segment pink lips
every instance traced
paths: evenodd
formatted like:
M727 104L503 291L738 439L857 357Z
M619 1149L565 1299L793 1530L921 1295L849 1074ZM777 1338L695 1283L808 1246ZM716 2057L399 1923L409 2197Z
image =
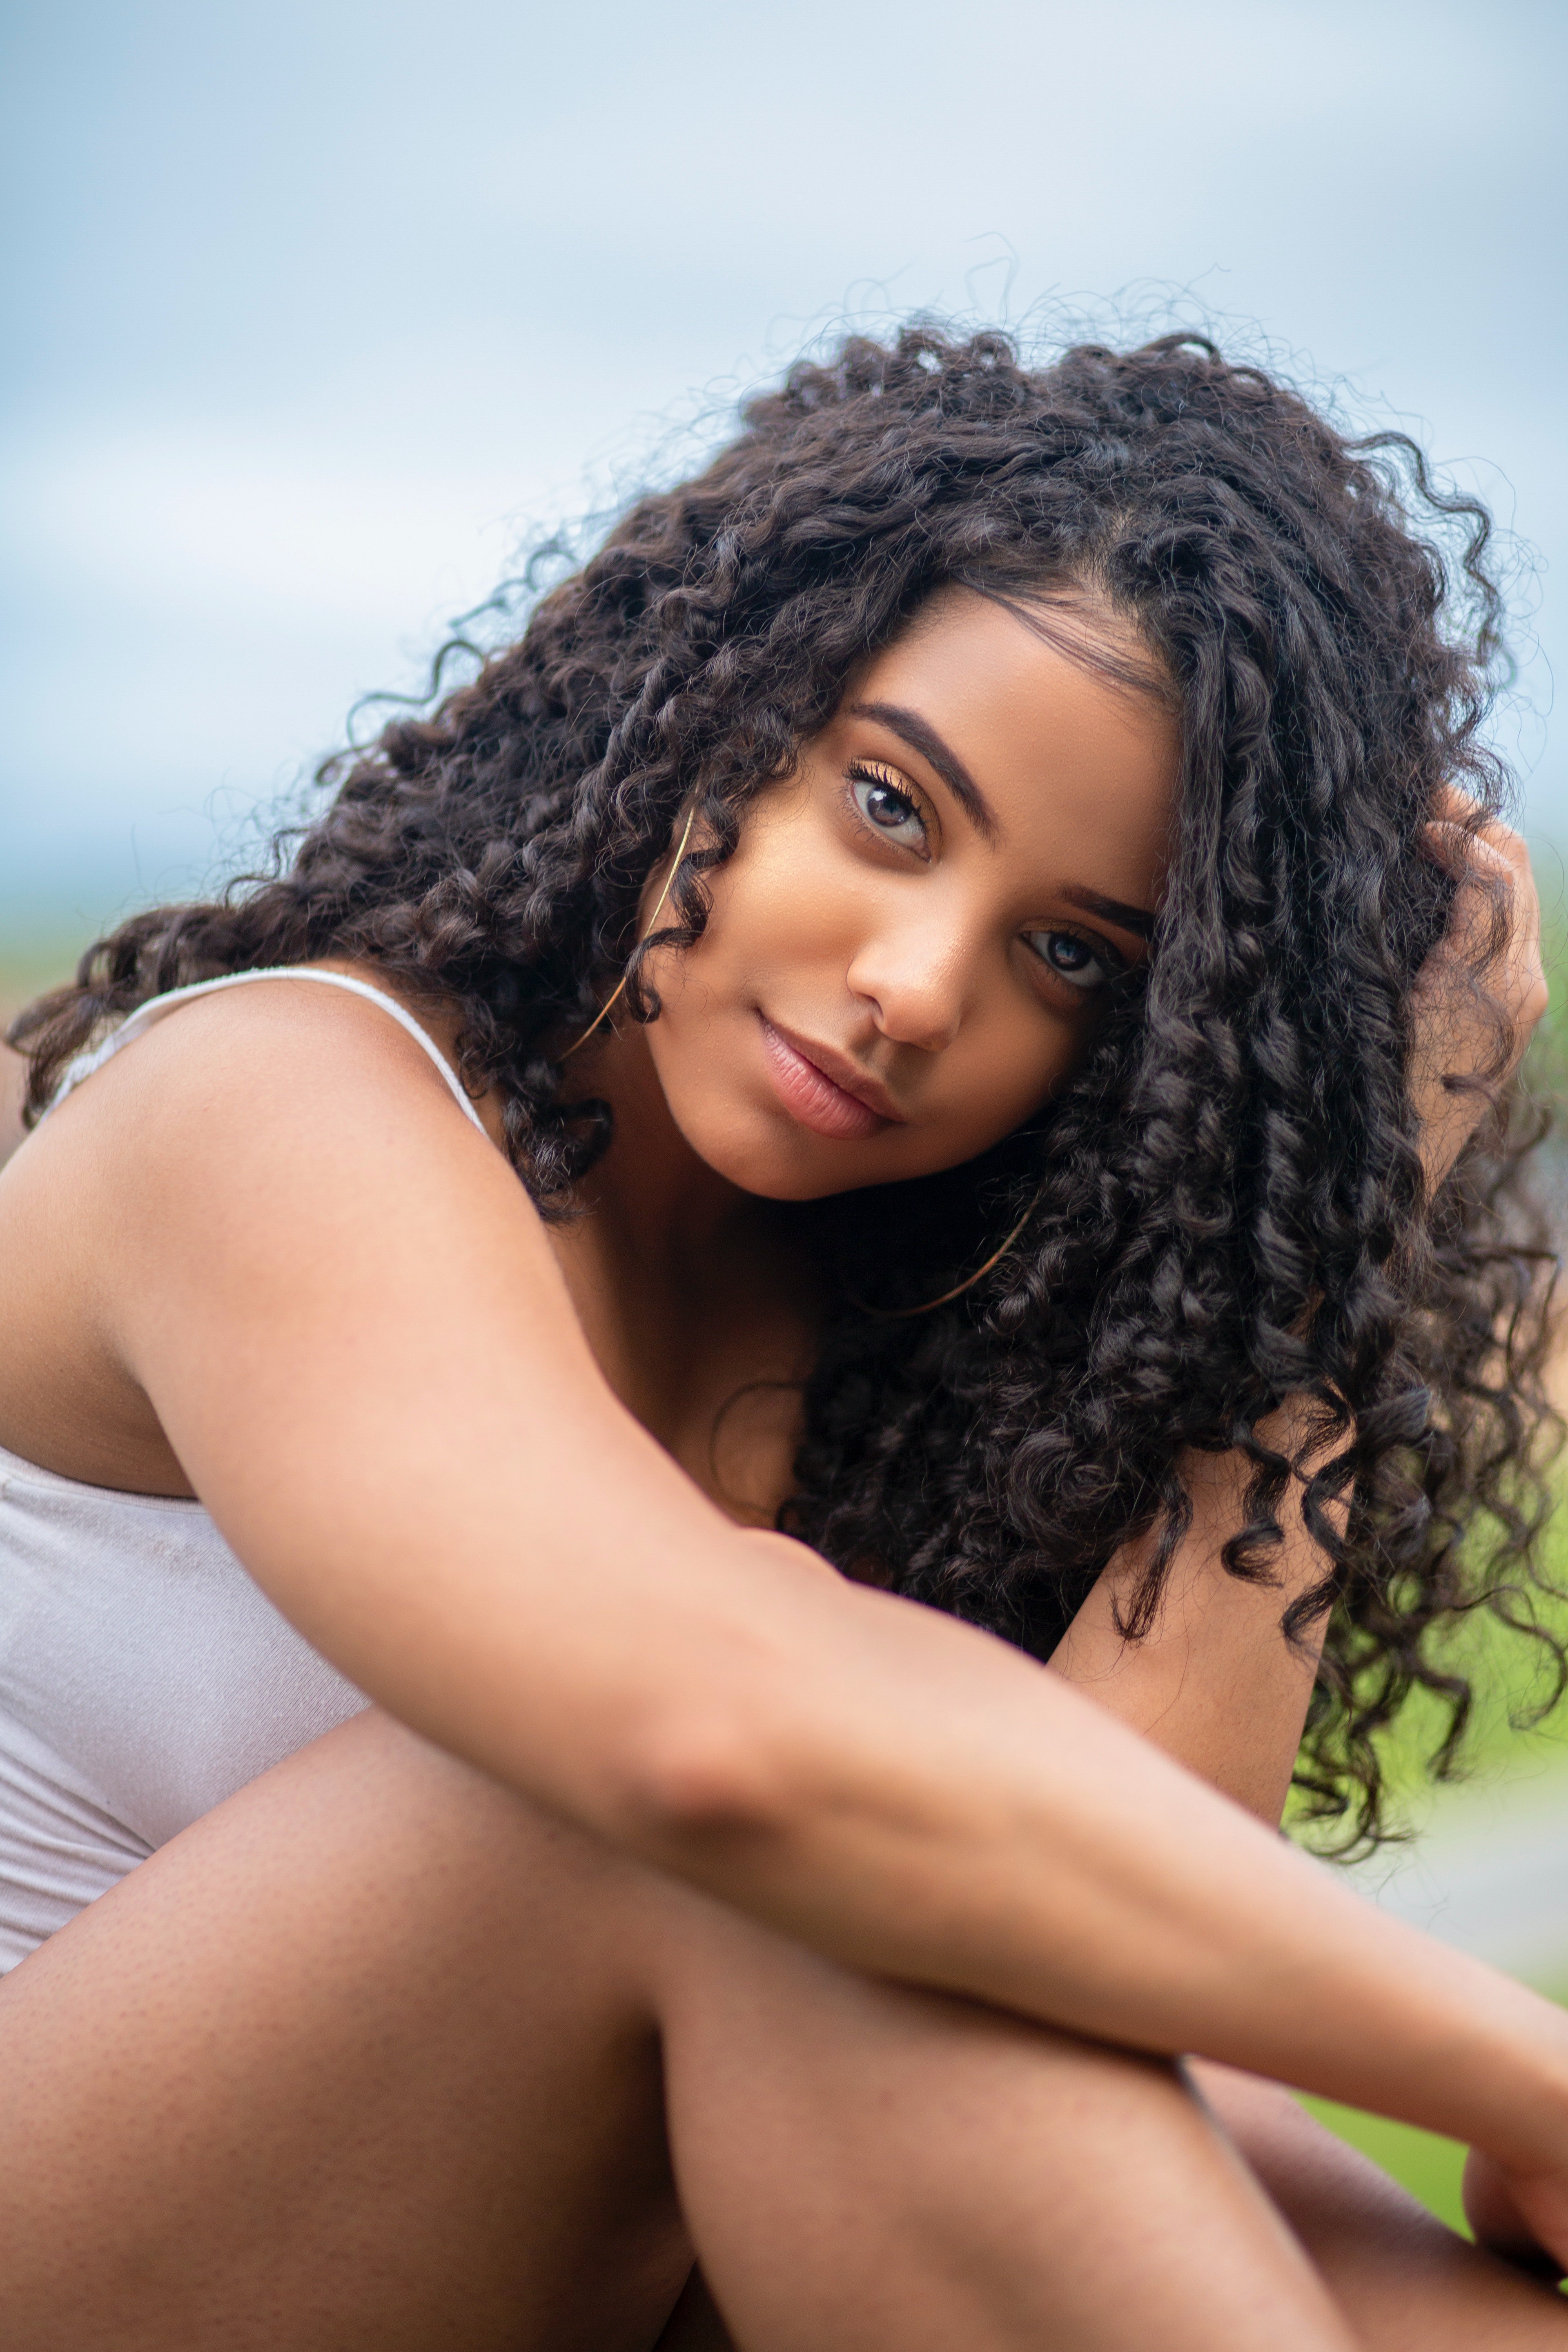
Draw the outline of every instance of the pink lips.
M834 1079L764 1016L760 1016L763 1045L773 1082L784 1108L798 1122L819 1134L834 1139L862 1139L895 1122Z

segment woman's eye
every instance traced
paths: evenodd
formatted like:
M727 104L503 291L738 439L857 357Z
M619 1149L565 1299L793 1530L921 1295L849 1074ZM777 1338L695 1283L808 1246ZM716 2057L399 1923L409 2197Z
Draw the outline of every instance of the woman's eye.
M1107 983L1118 967L1110 952L1070 932L1047 929L1026 934L1030 947L1056 975L1070 986L1087 993Z
M855 803L865 821L884 836L925 856L930 855L929 833L924 817L914 799L896 782L890 773L873 766L856 763L849 768L848 776Z

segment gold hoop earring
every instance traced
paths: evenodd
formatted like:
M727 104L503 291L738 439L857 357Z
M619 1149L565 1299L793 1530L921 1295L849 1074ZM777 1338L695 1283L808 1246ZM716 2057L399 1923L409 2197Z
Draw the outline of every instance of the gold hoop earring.
M898 1309L878 1308L850 1296L850 1303L860 1311L876 1319L905 1319L926 1313L963 1295L993 1270L1021 1236L1039 1201L1044 1189L1043 1184L1032 1197L1024 1213L996 1250L969 1276L951 1289L931 1299L913 1307Z
M667 901L685 855L695 822L697 809L694 803L687 818L668 877L653 909L639 946L651 935ZM562 1062L581 1048L606 1018L628 985L630 975L629 959L628 969L598 1013L581 1034L559 1057Z

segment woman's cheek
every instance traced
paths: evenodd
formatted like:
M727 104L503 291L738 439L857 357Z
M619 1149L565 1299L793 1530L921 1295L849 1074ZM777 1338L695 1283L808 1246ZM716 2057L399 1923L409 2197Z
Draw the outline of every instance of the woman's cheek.
M749 820L735 855L710 877L710 933L725 935L740 953L779 933L786 936L818 919L825 891L838 898L844 893L846 859L824 823L803 821L811 812L788 805L763 811Z
M1037 1016L1027 1024L1007 1024L984 1041L966 1076L966 1088L975 1110L975 1126L985 1129L984 1141L975 1143L975 1150L985 1149L1038 1113L1078 1059L1081 1043L1061 1021Z
M773 861L749 874L729 911L724 927L726 946L734 968L763 982L788 990L793 975L816 982L824 966L841 985L877 916L877 908L861 875L845 873L843 862L820 856Z

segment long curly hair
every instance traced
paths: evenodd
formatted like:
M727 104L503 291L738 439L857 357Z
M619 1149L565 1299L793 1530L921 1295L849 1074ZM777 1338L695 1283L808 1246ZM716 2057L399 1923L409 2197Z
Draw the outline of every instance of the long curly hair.
M1180 701L1184 765L1177 845L1152 960L1043 1112L984 1158L941 1176L821 1203L805 1213L828 1277L829 1306L784 1524L841 1566L1048 1654L1107 1560L1136 1538L1148 1562L1124 1622L1145 1632L1191 1511L1183 1457L1239 1447L1251 1475L1223 1561L1234 1577L1268 1581L1293 1486L1321 1554L1321 1580L1281 1615L1285 1638L1330 1615L1299 1780L1310 1808L1375 1834L1381 1793L1376 1733L1419 1685L1448 1708L1445 1766L1463 1728L1470 1690L1444 1654L1443 1629L1478 1605L1528 1625L1551 1417L1540 1387L1552 1263L1516 1182L1529 1135L1500 1112L1432 1202L1426 1197L1408 1081L1412 980L1444 927L1452 890L1422 835L1450 784L1493 809L1506 782L1479 734L1501 650L1485 509L1435 488L1416 446L1395 433L1349 440L1294 390L1189 334L1121 351L1086 343L1031 368L1006 337L914 323L887 343L854 336L748 404L740 433L696 478L632 504L591 561L537 601L518 639L321 771L330 803L222 899L142 913L88 951L75 983L25 1013L12 1036L30 1055L33 1115L93 1034L157 992L235 969L353 955L461 1012L461 1075L501 1097L509 1155L544 1214L561 1216L611 1134L608 1105L578 1094L564 1050L626 971L633 1016L658 1017L635 939L640 895L695 805L701 845L679 861L658 942L680 948L703 931L707 875L734 850L748 803L834 712L852 672L945 584L1008 596L1093 593L1132 625ZM1321 1467L1258 1434L1286 1396L1311 1400ZM952 1287L1016 1223L1019 1236L979 1283L927 1313L900 1313Z

